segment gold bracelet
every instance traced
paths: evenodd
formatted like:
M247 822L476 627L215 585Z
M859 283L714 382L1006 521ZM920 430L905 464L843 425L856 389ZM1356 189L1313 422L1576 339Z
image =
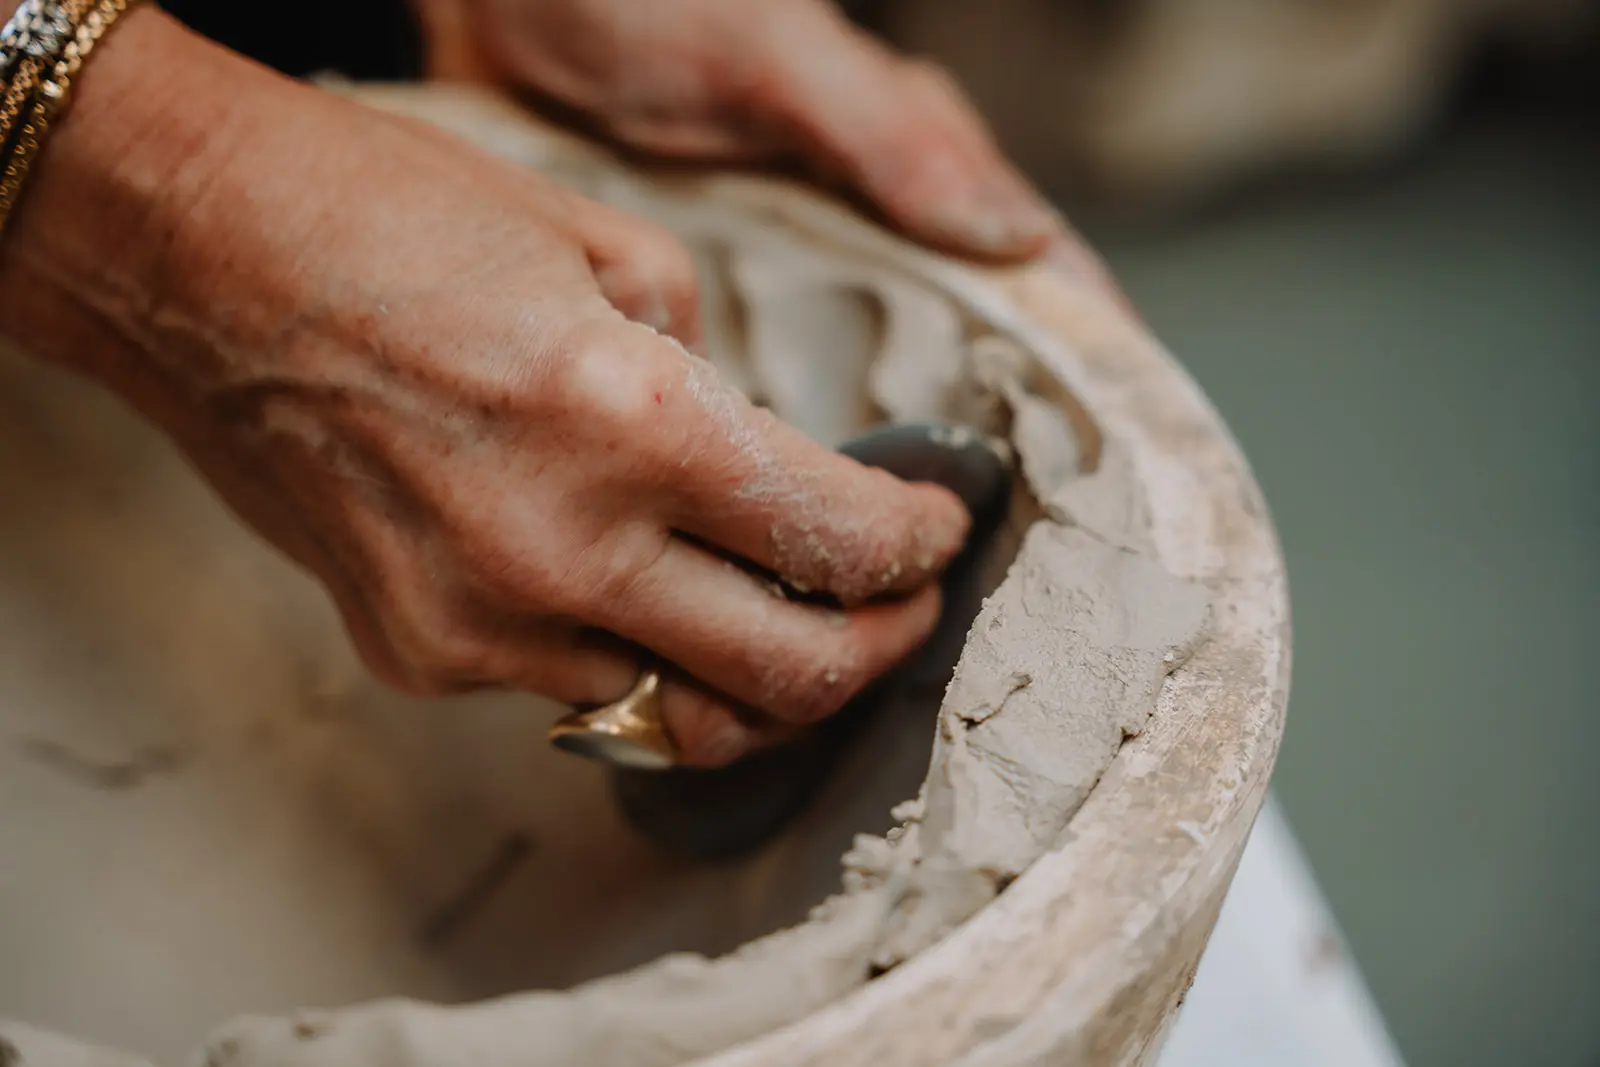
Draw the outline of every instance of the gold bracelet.
M0 103L0 150L9 147L19 119L27 109L43 75L53 67L59 56L73 40L78 25L95 0L67 0L61 3L41 3L36 1L22 4L5 31L6 92ZM34 25L34 20L45 21L44 27ZM17 40L9 39L15 30Z
M5 97L0 102L0 147L9 144L18 121L29 104L48 59L29 56L21 62L6 87Z
M29 169L52 124L67 104L73 80L96 45L119 16L140 0L101 0L94 9L84 13L91 0L70 0L66 7L76 29L42 79L36 77L21 129L17 132L0 177L0 233L8 220ZM0 130L9 137L10 131L6 116L13 93L24 79L25 63L19 70L0 105Z

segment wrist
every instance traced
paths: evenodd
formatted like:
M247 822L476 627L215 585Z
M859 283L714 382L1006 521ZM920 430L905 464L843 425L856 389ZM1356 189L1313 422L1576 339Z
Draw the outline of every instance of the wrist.
M147 364L152 342L151 318L161 306L171 243L190 206L263 114L262 97L271 95L280 79L194 35L150 4L129 11L107 36L77 79L71 104L44 145L0 243L0 331L38 356L74 367L119 388L130 388L156 370Z

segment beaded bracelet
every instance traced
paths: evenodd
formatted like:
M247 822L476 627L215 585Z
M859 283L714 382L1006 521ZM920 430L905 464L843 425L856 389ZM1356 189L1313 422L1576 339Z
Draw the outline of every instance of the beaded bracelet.
M93 48L118 17L139 0L25 0L0 33L0 77L6 78L6 93L0 101L0 144L4 166L0 173L0 233L8 220L27 173L49 129L68 101L72 82Z
M25 57L43 58L56 56L74 34L77 19L82 16L82 5L75 16L63 0L23 0L0 32L0 77L10 78L16 65Z
M0 32L0 77L5 81L5 94L0 100L0 150L9 145L19 119L28 107L42 75L73 35L78 21L93 0L25 0Z

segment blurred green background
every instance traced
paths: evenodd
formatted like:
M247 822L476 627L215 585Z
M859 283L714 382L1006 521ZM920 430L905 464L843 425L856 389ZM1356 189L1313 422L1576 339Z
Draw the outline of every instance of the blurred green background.
M1359 178L1258 187L1188 219L1145 230L1087 226L1157 334L1204 385L1250 455L1278 522L1291 575L1296 637L1294 691L1276 786L1410 1067L1594 1067L1600 1063L1600 427L1600 124L1588 110L1496 91L1474 95L1403 162Z

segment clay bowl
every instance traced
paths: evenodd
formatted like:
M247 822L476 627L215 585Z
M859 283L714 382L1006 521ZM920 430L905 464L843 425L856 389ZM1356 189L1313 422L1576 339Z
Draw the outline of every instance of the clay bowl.
M882 421L955 420L1014 449L1020 472L1000 529L984 544L959 594L958 623L887 686L812 804L760 848L715 864L665 854L626 821L604 769L549 750L543 732L560 710L512 693L421 703L384 692L361 671L320 592L236 525L161 440L109 398L17 355L0 361L0 833L0 1009L0 1033L29 1064L66 1055L45 1027L172 1062L199 1046L212 1064L447 1066L454 1063L883 1067L1149 1063L1189 983L1265 791L1282 725L1289 669L1287 589L1272 526L1244 459L1199 390L1134 320L1090 280L1047 267L983 271L911 247L809 191L753 177L642 172L484 95L424 88L365 88L367 103L420 117L679 231L696 254L706 285L707 353L723 375L829 444Z

